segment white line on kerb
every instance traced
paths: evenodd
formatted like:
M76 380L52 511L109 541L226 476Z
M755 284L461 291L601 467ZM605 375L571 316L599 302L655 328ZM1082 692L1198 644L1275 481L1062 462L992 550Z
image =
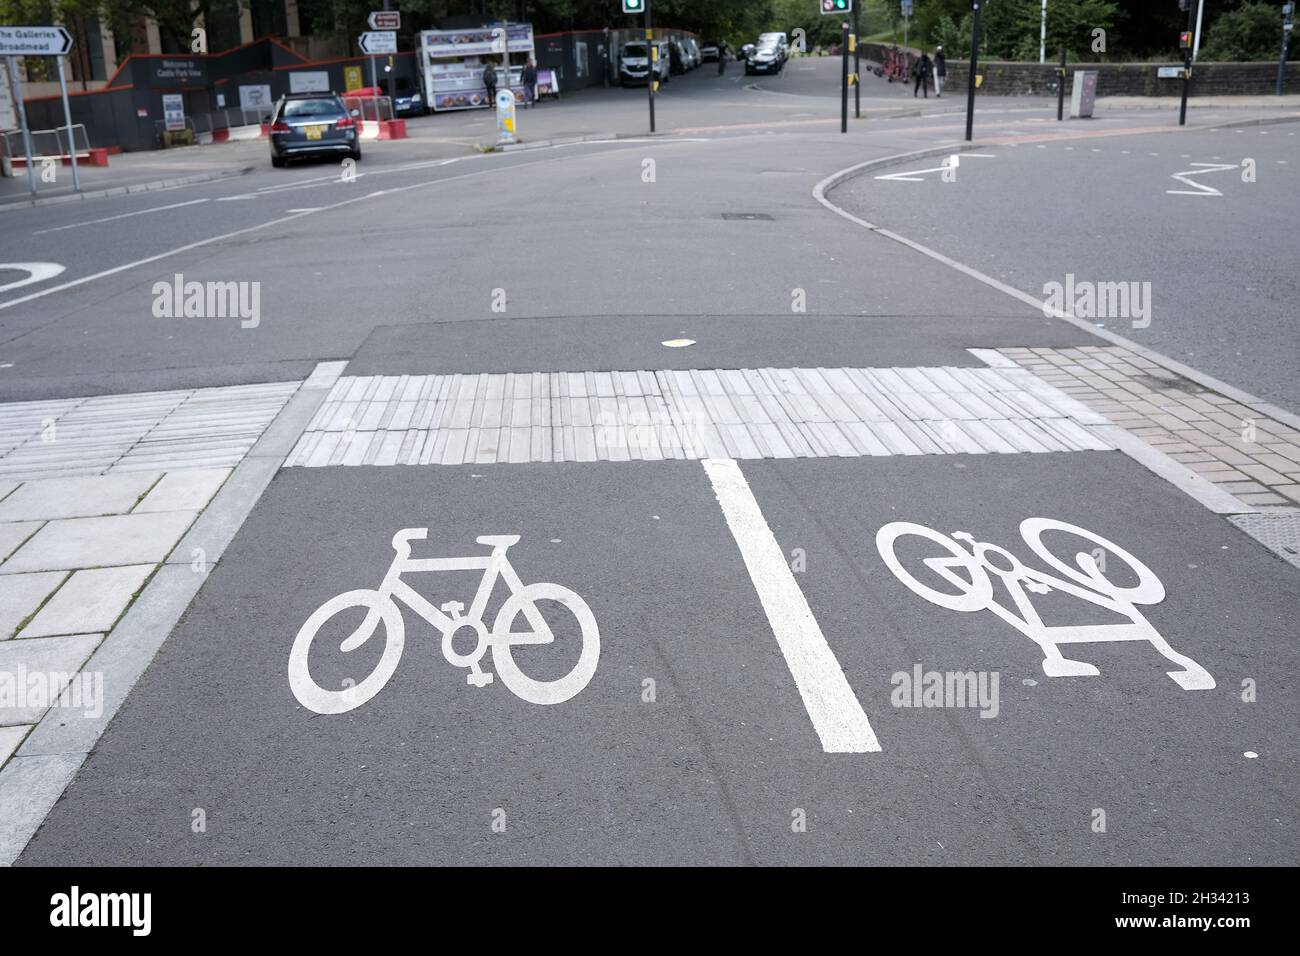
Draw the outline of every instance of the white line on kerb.
M777 641L826 753L878 752L882 749L864 711L849 685L781 551L737 462L730 459L705 459L703 463L729 528L735 539Z

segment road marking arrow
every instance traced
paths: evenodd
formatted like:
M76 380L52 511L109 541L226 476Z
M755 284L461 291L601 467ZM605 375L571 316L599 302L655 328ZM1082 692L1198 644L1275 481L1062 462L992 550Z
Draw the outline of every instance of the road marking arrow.
M1222 192L1215 188L1193 180L1188 177L1209 173L1234 169L1239 167L1235 164L1195 163L1189 165L1199 168L1173 174L1170 177L1194 188L1190 190L1167 190L1167 194L1206 196L1223 196Z

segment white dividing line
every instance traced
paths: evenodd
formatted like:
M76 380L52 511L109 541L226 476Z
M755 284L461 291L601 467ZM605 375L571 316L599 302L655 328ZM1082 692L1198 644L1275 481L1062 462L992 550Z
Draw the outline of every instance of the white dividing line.
M705 459L703 463L730 530L735 539L777 641L826 753L880 752L881 747L864 711L849 685L810 608L736 461L729 459Z
M125 213L117 215L35 231L32 235L41 235L91 225L104 223L137 216L189 206L207 202L208 198L204 198L189 201Z

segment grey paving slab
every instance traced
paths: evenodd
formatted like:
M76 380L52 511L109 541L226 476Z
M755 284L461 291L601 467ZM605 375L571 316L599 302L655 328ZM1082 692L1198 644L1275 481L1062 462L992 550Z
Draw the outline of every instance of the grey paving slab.
M0 726L0 767L2 767L9 758L16 750L31 728L32 725Z
M74 636L54 637L26 640L11 640L0 643L0 725L8 726L36 723L57 699L59 693L73 680L102 638L104 634L82 634Z
M155 563L108 568L98 568L75 571L23 629L17 635L19 639L109 631L156 568Z
M195 512L182 511L86 518L63 519L47 523L0 567L0 575L33 571L119 566L162 562L195 518Z
M159 472L139 472L134 474L71 478L54 478L29 481L0 503L0 522L41 520L127 513L161 476Z
M20 625L36 611L44 600L59 586L68 575L64 570L23 574L0 575L0 641L12 637Z
M168 472L133 509L133 513L172 511L200 511L205 507L231 473L231 468L213 469L185 469Z
M26 521L23 522L0 523L0 562L9 557L20 545L34 534L41 526L43 522L39 521Z

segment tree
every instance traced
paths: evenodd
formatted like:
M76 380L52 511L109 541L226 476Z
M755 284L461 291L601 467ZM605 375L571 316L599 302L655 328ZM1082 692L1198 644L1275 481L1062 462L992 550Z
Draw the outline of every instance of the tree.
M1262 2L1249 2L1236 9L1223 12L1209 25L1200 53L1200 60L1239 61L1274 60L1280 55L1282 17L1279 6ZM1295 57L1297 44L1293 44L1288 56Z

